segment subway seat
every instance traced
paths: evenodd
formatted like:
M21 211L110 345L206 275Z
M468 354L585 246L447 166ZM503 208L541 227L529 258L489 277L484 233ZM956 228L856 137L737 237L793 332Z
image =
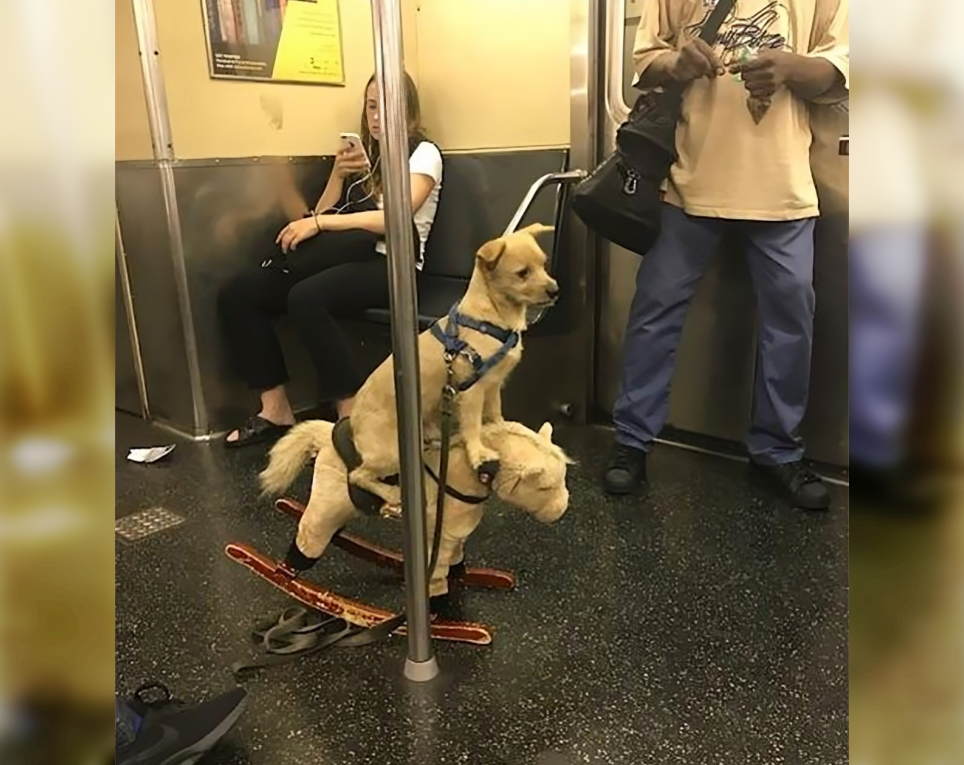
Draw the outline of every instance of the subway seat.
M473 270L475 253L492 235L493 227L485 197L485 174L480 160L470 155L443 155L443 179L436 216L426 246L424 267L419 279L418 295L419 327L424 330L447 313L450 307L464 294ZM386 309L369 309L363 315L364 320L385 325L390 324L390 312Z

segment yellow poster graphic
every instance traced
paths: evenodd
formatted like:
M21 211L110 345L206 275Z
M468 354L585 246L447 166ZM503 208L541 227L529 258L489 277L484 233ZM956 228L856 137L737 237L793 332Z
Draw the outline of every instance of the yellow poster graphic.
M315 2L303 2L299 0L289 0L273 69L273 79L278 80L335 83L344 83L343 64L338 5L338 0L319 0Z
M344 75L339 0L203 0L210 72L213 78L241 79L274 82L338 85L344 85Z

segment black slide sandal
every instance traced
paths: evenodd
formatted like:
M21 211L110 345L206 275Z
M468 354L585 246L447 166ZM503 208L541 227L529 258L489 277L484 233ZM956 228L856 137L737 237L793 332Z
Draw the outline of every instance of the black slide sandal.
M223 442L226 448L235 448L264 443L281 437L290 429L291 425L279 425L271 422L255 414L247 420L238 430L238 440L228 441L226 435Z

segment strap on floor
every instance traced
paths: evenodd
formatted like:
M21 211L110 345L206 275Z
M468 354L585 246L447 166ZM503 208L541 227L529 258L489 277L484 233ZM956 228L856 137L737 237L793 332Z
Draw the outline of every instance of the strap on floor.
M231 667L232 673L240 680L252 674L254 670L284 664L332 647L360 647L383 641L404 624L407 618L404 612L369 628L348 624L344 619L299 607L289 607L276 617L260 623L252 630L252 639L263 651L265 657L249 662L236 662Z

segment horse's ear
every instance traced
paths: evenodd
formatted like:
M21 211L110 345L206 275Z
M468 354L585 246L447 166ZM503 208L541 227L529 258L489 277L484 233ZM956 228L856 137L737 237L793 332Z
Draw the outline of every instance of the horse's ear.
M539 223L535 223L519 230L519 233L527 233L533 236L538 236L543 234L552 232L555 230L553 226L549 226Z
M545 465L537 465L526 467L523 474L526 480L530 480L545 473L546 469Z
M548 442L552 444L552 439L553 429L551 423L545 422L538 432L538 435Z

